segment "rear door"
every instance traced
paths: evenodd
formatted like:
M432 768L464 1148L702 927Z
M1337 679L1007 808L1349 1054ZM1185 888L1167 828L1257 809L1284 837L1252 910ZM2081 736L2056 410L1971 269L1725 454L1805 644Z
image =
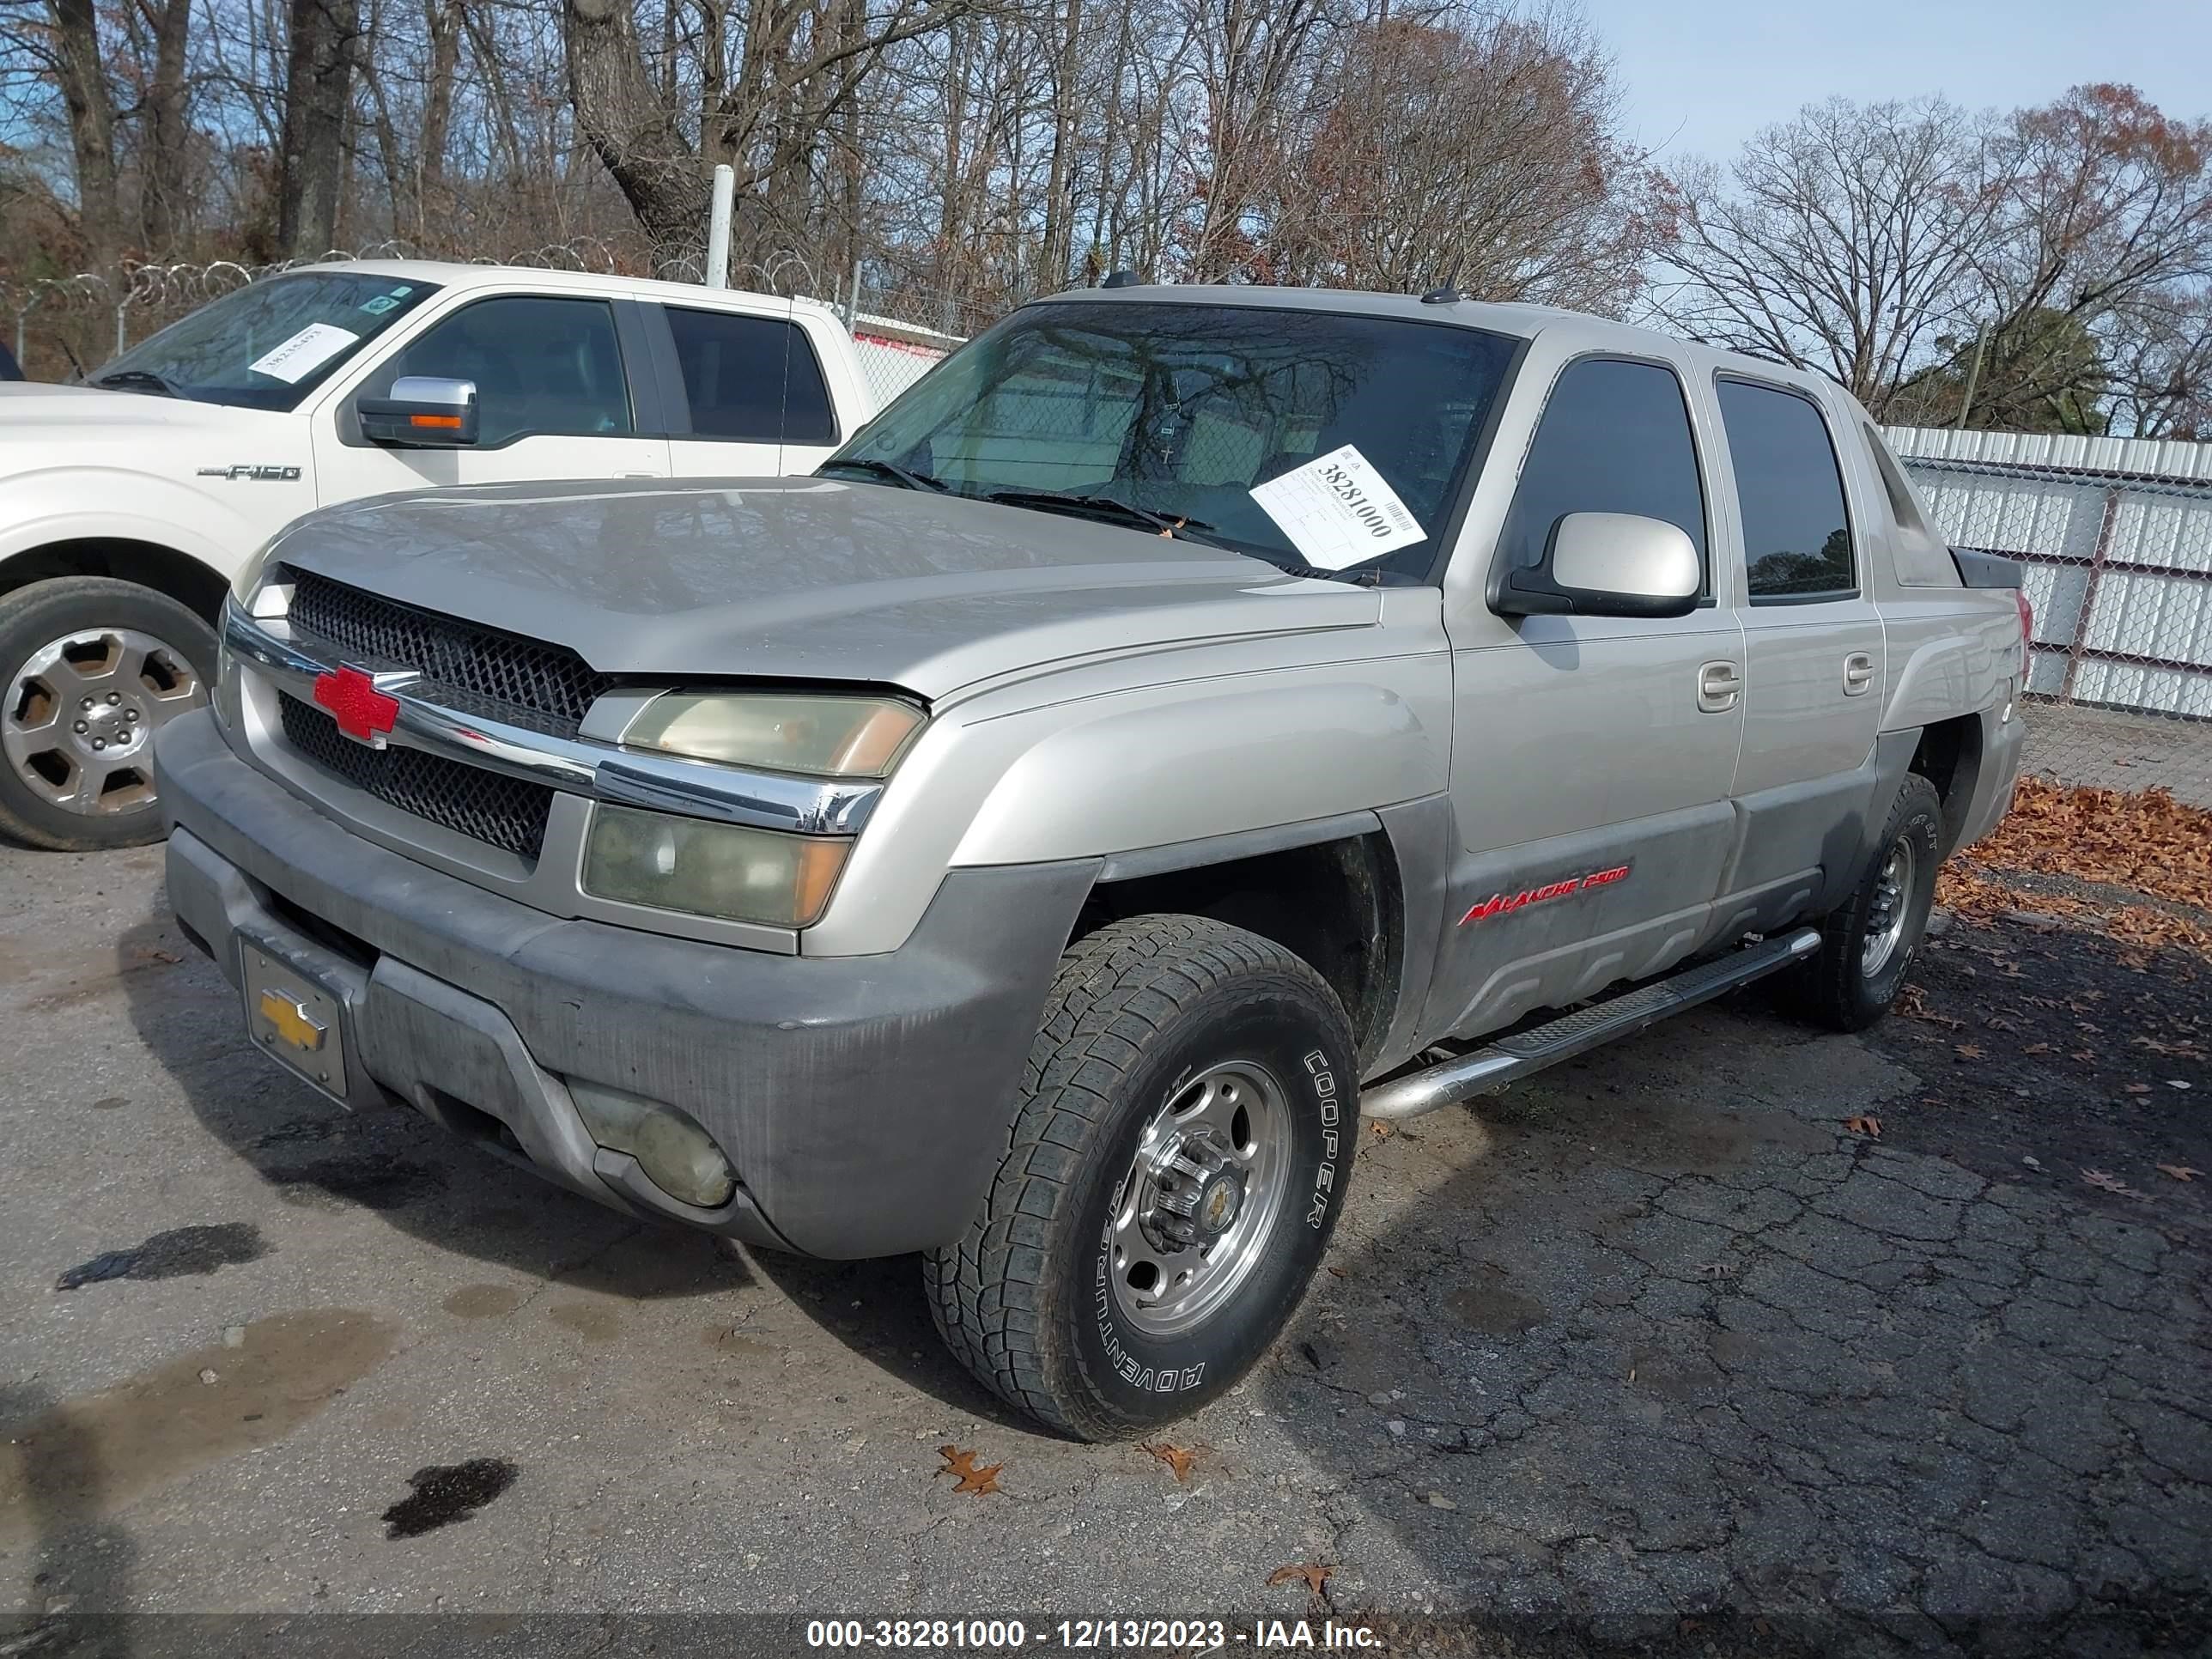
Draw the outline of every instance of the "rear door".
M754 477L809 472L833 452L843 436L821 362L805 329L789 316L669 304L647 307L659 356L659 378L671 403L671 459L677 477Z
M1662 619L1553 616L1501 618L1486 611L1451 618L1455 702L1451 790L1460 836L1429 1026L1472 1035L1670 966L1703 941L1734 836L1729 793L1741 727L1741 634L1726 595L1715 599L1715 536L1685 383L1675 362L1594 354L1560 366L1524 456L1495 558L1532 563L1561 516L1578 511L1633 513L1681 527L1705 559L1707 594L1688 616Z
M618 301L589 295L501 294L471 300L439 316L379 362L316 418L319 493L324 503L431 486L564 479L666 477L669 448L653 410L638 411L631 377L644 367L635 329L627 351L617 320ZM456 448L401 447L371 443L362 436L356 412L359 398L387 396L395 379L411 374L471 380L478 388L479 429L476 445Z
M1826 867L1857 852L1858 817L1872 785L1871 757L1881 715L1886 672L1883 625L1868 591L1864 553L1855 528L1828 411L1811 395L1785 385L1724 373L1715 382L1742 545L1745 597L1738 612L1747 656L1743 739L1733 788L1743 819L1741 848L1727 884L1724 922L1735 930L1764 931L1806 913L1820 892Z

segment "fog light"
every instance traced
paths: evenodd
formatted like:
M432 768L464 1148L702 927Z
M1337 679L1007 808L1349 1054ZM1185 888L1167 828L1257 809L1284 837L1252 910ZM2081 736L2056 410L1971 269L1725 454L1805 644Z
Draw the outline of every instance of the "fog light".
M599 1146L630 1155L650 1181L670 1197L702 1209L717 1209L728 1201L737 1187L733 1170L717 1144L691 1116L677 1108L571 1079L568 1086L589 1132Z

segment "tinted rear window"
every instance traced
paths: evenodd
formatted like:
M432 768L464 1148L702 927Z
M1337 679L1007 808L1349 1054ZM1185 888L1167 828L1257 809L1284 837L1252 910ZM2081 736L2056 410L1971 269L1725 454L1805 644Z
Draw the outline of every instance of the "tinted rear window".
M1717 389L1735 478L1752 602L1838 597L1856 591L1854 551L1840 471L1825 420L1810 398L1779 389L1734 380L1722 380Z
M666 312L691 410L691 432L695 436L799 444L835 444L839 435L823 372L803 329L786 319L670 307Z

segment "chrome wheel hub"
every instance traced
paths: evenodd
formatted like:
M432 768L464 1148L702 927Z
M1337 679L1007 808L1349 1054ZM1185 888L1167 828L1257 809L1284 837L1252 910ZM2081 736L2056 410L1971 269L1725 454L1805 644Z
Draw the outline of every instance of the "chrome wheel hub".
M1133 1325L1152 1335L1173 1335L1192 1329L1222 1308L1251 1276L1285 1206L1292 1125L1282 1091L1266 1070L1249 1061L1213 1066L1182 1087L1146 1127L1134 1159L1117 1193L1108 1241L1116 1305Z
M1917 860L1911 842L1901 839L1893 844L1876 878L1863 945L1862 975L1870 978L1879 975L1898 952L1905 928Z
M15 668L0 714L0 750L19 781L47 803L82 817L137 811L155 799L149 750L152 732L178 714L206 702L206 690L184 654L155 636L133 629L94 628L49 641Z

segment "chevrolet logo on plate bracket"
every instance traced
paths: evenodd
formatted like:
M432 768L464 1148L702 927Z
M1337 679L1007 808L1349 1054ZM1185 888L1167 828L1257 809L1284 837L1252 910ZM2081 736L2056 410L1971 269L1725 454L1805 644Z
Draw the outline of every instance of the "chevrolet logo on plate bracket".
M302 1054L313 1053L323 1048L328 1029L311 1015L303 1001L278 990L264 988L259 994L257 1010L276 1037Z

